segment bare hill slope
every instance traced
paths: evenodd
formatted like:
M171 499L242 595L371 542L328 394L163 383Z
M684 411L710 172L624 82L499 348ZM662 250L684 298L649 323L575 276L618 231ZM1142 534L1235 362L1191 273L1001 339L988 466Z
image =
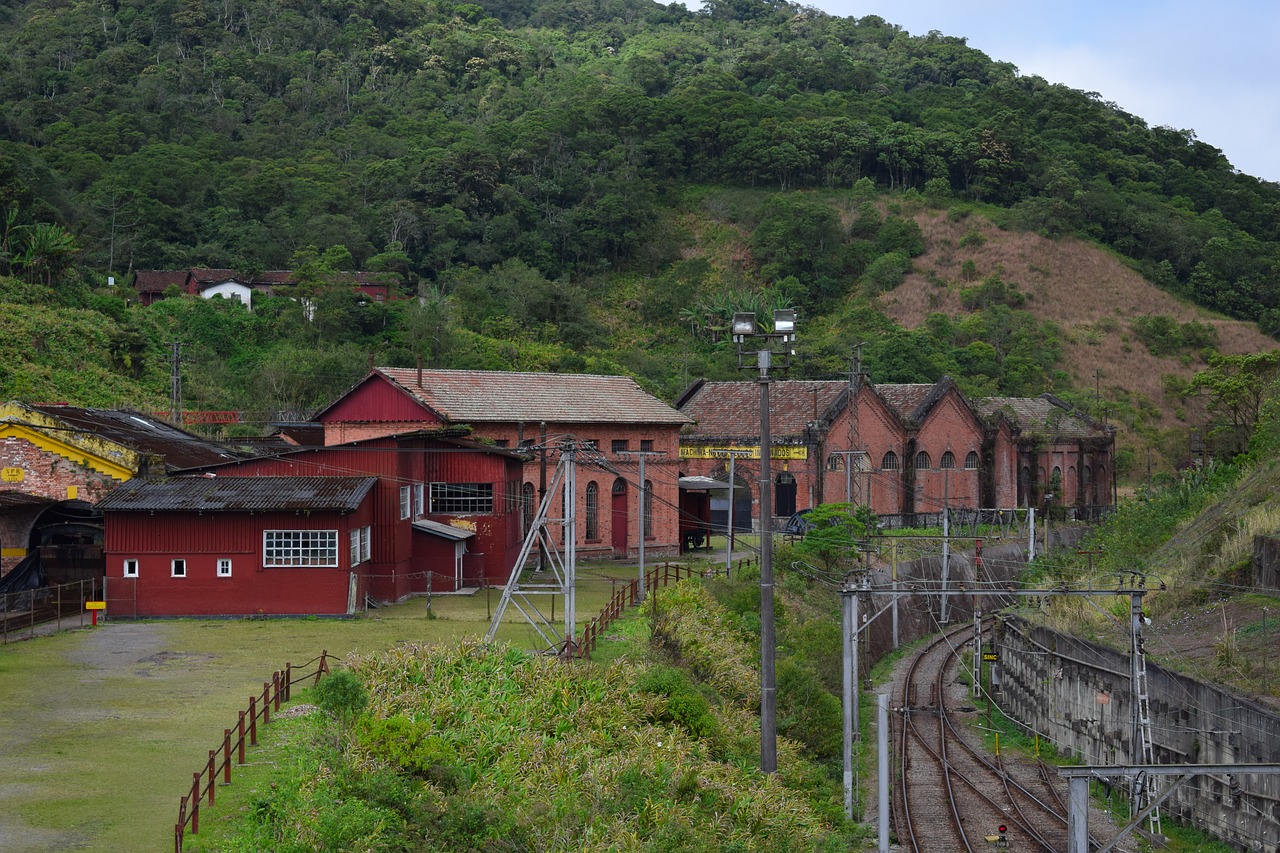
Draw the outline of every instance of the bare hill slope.
M1131 330L1133 320L1144 315L1165 315L1182 322L1195 321L1212 324L1218 331L1220 351L1230 355L1276 348L1276 341L1259 332L1255 324L1222 319L1159 289L1105 250L1075 238L1048 239L1035 234L1002 230L987 220L973 216L954 222L943 212L923 211L915 216L924 233L927 248L901 286L881 296L885 311L905 326L915 328L932 312L962 314L960 291L995 272L1028 298L1023 308L1065 330L1067 369L1077 389L1095 386L1095 371L1102 371L1097 381L1104 401L1141 395L1161 412L1156 426L1166 429L1179 425L1180 402L1164 398L1160 379L1167 374L1188 377L1204 366L1197 360L1153 356ZM965 281L962 265L971 259L977 272L975 281Z

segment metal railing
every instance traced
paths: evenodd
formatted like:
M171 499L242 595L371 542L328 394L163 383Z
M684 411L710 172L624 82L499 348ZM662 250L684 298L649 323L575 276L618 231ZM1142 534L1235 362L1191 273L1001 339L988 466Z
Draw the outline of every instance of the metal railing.
M85 606L86 602L101 600L103 589L102 578L92 578L74 582L19 591L0 595L0 635L4 643L34 638L38 629L59 631L82 626L90 619Z

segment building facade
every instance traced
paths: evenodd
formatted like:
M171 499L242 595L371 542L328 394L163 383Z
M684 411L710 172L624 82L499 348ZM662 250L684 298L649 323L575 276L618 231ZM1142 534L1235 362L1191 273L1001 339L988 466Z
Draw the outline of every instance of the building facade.
M575 462L576 545L580 556L627 557L638 553L642 523L646 549L654 553L677 553L680 545L679 510L680 430L689 418L646 392L630 377L508 372L377 368L314 418L324 426L326 445L412 429L468 426L473 438L497 448L525 450L531 454L519 478L518 504L525 531L545 499L549 518L564 518L563 497L552 485L567 443L573 442ZM641 489L641 456L648 489Z
M771 487L776 527L793 512L825 503L866 503L889 525L927 523L947 508L1007 508L1043 505L1048 494L1050 503L1084 516L1114 502L1114 429L1095 422L1053 397L968 400L948 377L932 384L885 384L787 380L770 382ZM729 456L734 455L735 489L752 495L758 525L761 391L758 382L699 382L690 386L676 406L695 421L681 433L682 474L728 480Z

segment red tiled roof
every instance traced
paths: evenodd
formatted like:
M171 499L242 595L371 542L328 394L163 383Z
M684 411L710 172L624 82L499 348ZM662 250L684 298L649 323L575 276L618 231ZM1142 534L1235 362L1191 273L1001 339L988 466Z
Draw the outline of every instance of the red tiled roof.
M706 382L688 397L680 410L695 420L695 426L685 429L684 438L695 439L734 438L758 440L760 435L760 388L758 382ZM817 381L787 380L770 383L770 438L777 440L802 437L809 423L821 422L849 387L848 382L837 380Z
M140 292L162 292L170 286L184 287L188 270L138 270L135 274L135 288Z
M378 372L452 423L507 422L681 424L687 423L689 418L646 392L631 377L576 374L423 369L419 387L417 370L413 368L376 368Z

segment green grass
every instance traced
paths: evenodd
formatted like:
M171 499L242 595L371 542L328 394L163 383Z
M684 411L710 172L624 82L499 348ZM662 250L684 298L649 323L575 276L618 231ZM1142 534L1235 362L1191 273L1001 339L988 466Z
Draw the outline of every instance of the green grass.
M222 735L274 671L290 661L301 666L325 649L336 656L377 651L402 643L483 637L502 590L470 596L433 596L430 619L422 597L351 619L185 619L103 623L100 627L41 637L0 647L0 751L6 768L0 779L0 831L7 853L68 849L86 845L108 850L155 850L170 845L180 799ZM608 600L614 588L611 576L629 580L635 567L611 564L579 569L577 622L584 625ZM534 648L539 644L532 630L510 612L497 636L518 646ZM556 617L563 620L563 601L556 602Z

